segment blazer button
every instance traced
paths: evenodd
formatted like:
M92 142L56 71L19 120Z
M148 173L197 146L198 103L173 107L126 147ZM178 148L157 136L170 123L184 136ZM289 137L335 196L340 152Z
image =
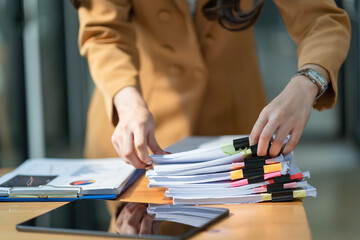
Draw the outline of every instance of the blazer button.
M163 10L159 10L157 14L158 19L162 22L169 22L171 18L171 13L167 10L161 9Z
M170 46L172 45L165 44L161 46L163 47L163 49L168 53L172 54L176 52L175 51L174 47Z
M182 75L183 71L183 70L180 66L174 65L175 66L171 66L168 70L168 72L171 76L176 77L180 77Z

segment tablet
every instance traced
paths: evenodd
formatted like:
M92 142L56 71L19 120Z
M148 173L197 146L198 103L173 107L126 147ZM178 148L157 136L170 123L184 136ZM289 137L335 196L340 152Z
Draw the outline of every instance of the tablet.
M51 233L72 234L92 235L113 237L126 238L157 239L185 239L205 229L228 215L229 213L228 209L196 206L158 205L144 203L126 202L99 200L90 200L76 200L49 212L19 224L16 227L18 231Z

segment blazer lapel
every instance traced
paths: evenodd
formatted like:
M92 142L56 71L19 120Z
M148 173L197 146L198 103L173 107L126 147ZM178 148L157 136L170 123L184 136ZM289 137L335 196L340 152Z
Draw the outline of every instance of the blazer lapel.
M210 0L197 0L197 5L195 15L195 19L192 18L191 14L189 9L187 0L173 0L177 7L183 15L187 24L188 30L191 31L195 31L199 39L200 39L210 32L216 21L210 21L205 18L202 12L202 7Z
M187 20L190 19L191 19L191 14L190 14L188 5L187 0L173 0L177 6L178 8L182 13Z
M195 25L196 29L199 39L201 39L203 38L210 33L213 27L215 26L216 22L217 21L210 21L205 18L202 12L202 10L203 6L210 0L197 0L197 4L195 18Z

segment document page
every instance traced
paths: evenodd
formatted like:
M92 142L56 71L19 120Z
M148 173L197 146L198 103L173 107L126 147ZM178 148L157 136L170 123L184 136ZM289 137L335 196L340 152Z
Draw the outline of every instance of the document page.
M73 186L82 187L82 194L116 194L120 186L134 173L135 169L132 165L127 164L120 159L112 158L114 159L98 159L94 160L76 159L31 159L26 161L16 169L0 178L0 190L15 187L35 187L43 185L49 185L59 187L66 187Z

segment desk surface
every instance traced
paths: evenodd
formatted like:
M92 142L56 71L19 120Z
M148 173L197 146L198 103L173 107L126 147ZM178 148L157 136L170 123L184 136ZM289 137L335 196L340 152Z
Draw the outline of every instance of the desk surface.
M233 205L222 205L221 207L229 208L230 212L229 217L214 225L206 231L196 235L193 239L245 239L311 239L311 234L305 211L301 201L293 201L295 202L272 203L243 204ZM16 202L0 202L0 239L35 239L39 240L46 239L62 240L73 239L105 239L100 237L46 234L17 232L15 228L17 224L24 221L44 213L62 205L66 203L52 202L45 203L33 202L22 203ZM143 176L117 199L120 201L126 201L141 202L145 199L154 203L170 203L170 199L164 198L164 189L147 189L147 179ZM9 170L4 169L0 171L0 176Z

